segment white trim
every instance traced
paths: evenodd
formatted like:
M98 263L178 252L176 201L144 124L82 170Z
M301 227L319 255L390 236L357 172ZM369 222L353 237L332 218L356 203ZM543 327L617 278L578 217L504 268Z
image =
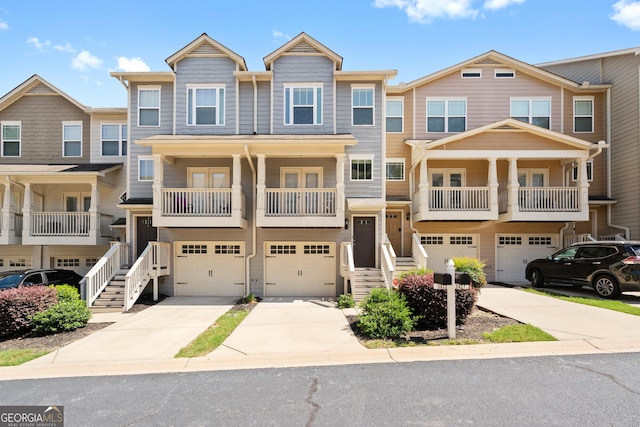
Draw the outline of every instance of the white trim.
M450 179L452 174L460 174L462 178L461 187L466 187L466 168L428 168L429 184L430 186L434 187L433 180L433 174L443 174L443 187L450 187Z
M212 183L210 178L213 173L220 172L224 173L225 177L224 188L230 188L230 167L188 167L187 170L188 188L193 188L193 181L192 183L194 173L205 173L206 177L206 188L213 188Z
M315 126L323 124L324 108L323 110L324 96L323 82L316 82L314 83L284 83L283 86L283 122L284 126ZM294 123L294 95L292 90L298 88L313 89L313 123L299 124ZM321 99L322 100L318 101L318 89L320 89ZM287 121L287 114L289 114L289 124ZM287 103L289 103L289 111L287 111ZM318 122L318 115L320 113L320 119ZM289 96L287 96L287 92L289 89Z
M385 129L386 133L404 133L404 126L405 122L404 117L404 97L386 97L385 101ZM388 102L401 102L401 111L402 111L400 116L389 116L387 105ZM387 125L386 127L386 120L390 118L401 118L401 129L399 132L395 131L391 132L389 130Z
M18 158L21 157L22 136L21 121L0 121L0 145L1 145L0 149L2 153L2 157ZM4 126L16 126L16 124L19 128L19 139L17 140L18 144L18 156L6 156L4 153L4 131L3 133ZM11 142L16 142L14 141L8 141Z
M595 122L594 118L595 112L595 96L574 96L572 100L573 110L573 133L594 133ZM576 101L591 101L591 131L577 131L575 126L577 117L590 117L585 115L577 116L576 113Z
M494 78L497 79L512 79L516 77L516 70L511 68L498 68L494 69ZM512 74L511 76L505 75L500 76L497 74Z
M375 85L369 84L351 84L351 126L365 127L367 126L371 127L375 126L375 108L376 98L375 89ZM371 90L372 92L371 106L354 106L354 89L360 89ZM371 109L372 113L372 123L368 124L354 124L354 113L356 108L363 109Z
M161 112L162 94L162 90L160 85L141 85L137 87L137 127L160 127L161 123ZM153 91L158 91L158 104L157 108L158 112L158 125L140 125L140 112L141 108L140 103L140 91ZM156 107L144 107L150 110Z
M482 68L462 68L460 71L460 77L464 79L478 79L482 78Z
M533 115L532 101L548 101L549 105L549 116L548 114L549 125L547 129L552 130L552 97L527 97L515 96L509 98L510 116L512 118L517 117L521 117L513 115L512 102L515 101L528 101L529 105L528 119L528 123L533 125L532 121ZM538 117L544 117L542 116L535 116Z
M62 157L69 158L73 158L82 157L83 153L83 121L62 121ZM80 141L79 139L80 147L80 155L65 155L65 143L70 142L74 143L79 141L73 140L65 140L65 128L68 126L80 126Z
M127 128L127 134L125 138L123 138L123 126L129 126L127 123L116 123L108 122L106 123L100 123L100 148L99 146L100 157L107 158L124 157L128 155L122 153L122 147L124 142L126 142L127 148L127 154L128 152L128 139L126 139L128 136L128 127ZM103 154L103 144L105 140L103 137L103 126L118 126L118 155L107 155ZM111 139L107 139L107 141L116 141Z
M425 127L426 133L434 133L438 134L447 133L461 133L467 131L467 126L468 122L467 117L468 112L467 109L467 97L425 97ZM432 116L430 117L438 118L442 117L444 120L444 130L440 132L436 131L429 131L429 101L440 101L444 102L445 108L443 116ZM464 116L449 116L449 101L464 101ZM464 129L461 131L453 131L449 130L448 118L463 117L464 119Z
M356 154L349 154L349 181L359 182L366 181L373 181L374 161L374 154L369 154L360 153ZM355 161L369 161L371 166L371 178L354 179L352 175L353 162Z
M204 83L200 84L196 83L186 84L186 90L187 92L185 101L186 103L186 116L185 118L186 126L225 126L226 108L226 84L222 83L221 84L213 83ZM196 102L197 96L192 96L192 105L189 105L189 91L197 90L200 89L215 89L216 112L215 116L216 122L215 124L196 124L196 109L197 107ZM189 116L190 108L193 108L193 112L192 123L189 122ZM220 102L220 89L223 89L222 104ZM219 112L222 108L222 114Z
M517 170L518 180L521 174L525 174L526 183L525 187L533 187L532 182L532 175L539 174L543 175L544 182L543 183L543 187L550 187L549 174L549 168L518 168Z
M64 212L71 212L67 210L67 199L71 197L77 198L78 204L78 210L75 212L88 212L90 209L84 210L85 203L85 199L91 199L91 192L62 192L62 204L63 202L62 208Z
M154 157L151 155L139 155L138 158L138 165L137 178L138 182L153 182L156 176L152 176L151 179L141 179L140 174L140 169L141 171L140 165L142 161L150 161L152 162L152 166L151 170L154 171L155 166L153 162L155 161Z
M589 182L593 181L593 170L594 164L593 160L587 160L586 162L587 180ZM579 167L580 166L576 165L572 167L572 181L577 183L578 179L578 175Z
M404 158L386 158L385 163L385 181L400 182L402 182L406 180L406 159ZM387 167L389 163L402 164L402 178L400 179L389 179L389 178L387 174Z
M318 188L323 188L323 167L303 167L288 166L280 168L280 188L285 188L286 183L285 180L285 173L298 173L298 188L306 188L306 182L305 178L307 173L318 173Z

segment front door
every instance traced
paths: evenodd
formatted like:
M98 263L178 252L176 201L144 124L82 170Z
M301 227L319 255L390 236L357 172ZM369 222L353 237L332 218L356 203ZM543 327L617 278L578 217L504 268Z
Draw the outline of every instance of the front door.
M375 267L375 258L376 230L375 217L354 217L353 220L354 225L353 230L353 241L354 259L355 267Z
M404 256L403 252L402 241L402 211L387 211L386 216L386 229L387 235L392 246L397 256Z
M152 216L137 216L136 219L136 258L140 256L140 255L151 241L157 241L157 228L152 226Z

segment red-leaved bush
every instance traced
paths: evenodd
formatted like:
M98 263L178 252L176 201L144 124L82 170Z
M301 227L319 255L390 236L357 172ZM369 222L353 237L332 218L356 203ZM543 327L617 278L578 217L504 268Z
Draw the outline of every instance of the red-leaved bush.
M404 295L413 315L417 317L417 327L427 329L435 329L447 327L447 293L446 289L434 289L434 277L433 273L428 273L419 275L407 275L401 279L397 291ZM463 324L466 318L471 312L474 306L476 298L475 290L472 288L468 290L464 289L456 289L455 293L456 297L456 324Z
M30 316L45 310L57 303L57 296L54 288L46 286L25 286L21 287L0 291L0 336L4 337L15 335L29 331L32 327Z

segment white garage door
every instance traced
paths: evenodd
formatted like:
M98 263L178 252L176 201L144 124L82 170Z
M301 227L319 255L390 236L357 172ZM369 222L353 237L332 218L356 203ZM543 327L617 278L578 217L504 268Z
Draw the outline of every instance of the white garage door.
M265 242L265 272L266 296L325 296L330 297L335 296L336 288L336 267L335 242Z
M521 283L526 281L525 276L525 272L527 263L536 259L545 257L551 254L557 250L557 235L549 234L501 234L497 236L496 264L496 281L507 283Z
M0 258L0 271L7 271L19 269L31 268L33 264L32 263L32 256L5 256Z
M427 266L435 272L445 273L449 259L456 257L479 257L479 235L475 234L420 234L421 243L424 247L428 255Z
M209 242L175 242L175 294L179 296L243 296L245 291L244 274L244 242L225 242L211 241Z

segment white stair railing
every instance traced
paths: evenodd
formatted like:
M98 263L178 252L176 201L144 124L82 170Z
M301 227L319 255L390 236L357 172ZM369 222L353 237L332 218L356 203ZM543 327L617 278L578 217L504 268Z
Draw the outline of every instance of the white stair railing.
M133 265L127 274L125 280L125 298L123 312L128 311L133 305L150 280L154 280L157 288L157 282L159 275L169 274L168 267L170 247L169 243L163 242L150 242Z
M93 303L117 273L123 264L123 260L126 259L126 254L127 246L119 242L114 242L109 250L90 270L81 281L81 288L85 288L85 298L88 307L91 307Z
M421 243L420 238L416 232L412 236L412 257L414 263L418 269L427 268L428 255L424 247Z
M347 281L350 281L351 285L352 293L355 286L355 266L353 254L353 248L351 242L343 242L341 245L341 274L344 280L344 284L343 293L348 293L347 285Z
M395 272L395 253L393 257L392 256L387 245L384 242L381 246L381 267L383 274L386 288L389 289L392 287L393 280L393 276Z

